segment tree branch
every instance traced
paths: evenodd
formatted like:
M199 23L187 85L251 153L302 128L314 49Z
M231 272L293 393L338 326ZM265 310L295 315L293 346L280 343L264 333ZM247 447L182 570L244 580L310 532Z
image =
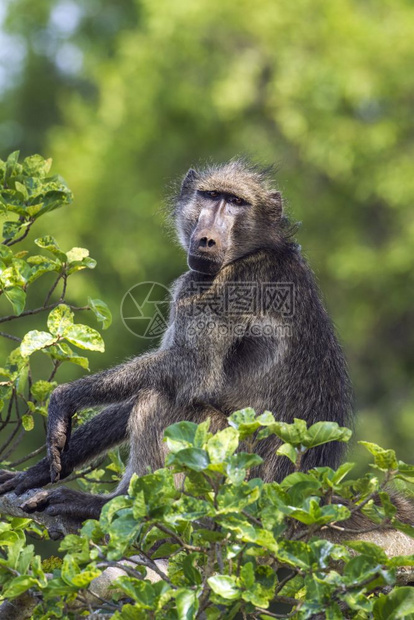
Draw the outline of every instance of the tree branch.
M41 512L36 512L29 515L20 508L22 503L37 493L41 489L33 489L18 497L15 493L9 493L0 497L0 514L5 515L22 518L30 518L37 523L45 527L48 531L49 535L52 540L57 540L63 538L66 534L75 533L79 530L80 522L58 516L51 516Z

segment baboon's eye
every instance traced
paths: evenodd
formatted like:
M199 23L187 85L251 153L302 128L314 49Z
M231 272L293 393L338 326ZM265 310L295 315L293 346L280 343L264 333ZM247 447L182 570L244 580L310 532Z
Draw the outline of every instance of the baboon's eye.
M230 196L229 202L230 202L239 206L246 204L245 201L241 198L236 196L232 196L231 198Z
M213 198L217 198L219 195L217 191L208 191L207 193L209 197Z

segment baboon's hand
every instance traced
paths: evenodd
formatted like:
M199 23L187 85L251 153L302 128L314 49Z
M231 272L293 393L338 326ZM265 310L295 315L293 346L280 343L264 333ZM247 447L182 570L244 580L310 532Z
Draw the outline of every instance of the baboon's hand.
M61 476L62 466L62 451L67 448L70 440L72 422L71 417L63 417L55 421L49 418L47 438L47 449L50 472L50 478L51 482L55 482L59 480Z
M103 497L95 496L77 491L63 486L56 489L46 490L42 490L38 492L25 501L21 506L22 510L29 513L38 512L44 512L51 516L62 516L82 521L88 518L98 519L103 505L105 504L108 498L104 496Z
M39 488L50 482L49 464L46 457L34 466L30 468L25 472L14 472L6 470L0 470L0 495L7 493L12 491L18 495L20 495L26 491L33 488Z
M69 412L67 402L68 386L64 384L54 390L50 399L48 414L47 445L47 451L50 468L50 477L52 482L56 482L61 477L62 463L62 458L61 454L64 449L68 447L71 431L71 418L74 411Z

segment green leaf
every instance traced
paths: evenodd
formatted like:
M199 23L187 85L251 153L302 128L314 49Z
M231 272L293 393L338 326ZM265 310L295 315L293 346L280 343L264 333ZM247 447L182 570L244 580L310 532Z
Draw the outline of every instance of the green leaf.
M388 560L390 566L395 567L401 567L414 566L414 554L410 554L412 555L398 556L394 556Z
M409 618L414 617L414 590L412 587L406 586L404 587L396 587L390 594L380 596L375 602L373 608L373 616L375 620L396 620L403 619L408 620Z
M379 563L375 556L359 555L351 558L345 565L343 575L343 580L345 585L350 585L355 586L356 584L363 583L368 579L372 579L372 583L369 585L372 587L374 578L377 577L379 581L378 585L392 585L396 576L391 572L383 570L381 563Z
M233 484L239 484L244 481L248 470L253 467L261 464L263 460L259 455L240 452L228 458L226 469L226 473L228 477Z
M403 480L410 483L414 484L414 465L409 465L405 463L402 461L398 461L398 472L396 476L395 477Z
M6 161L6 165L5 176L7 180L12 174L15 170L17 165L20 153L20 151L16 150L9 155Z
M414 538L414 526L400 521L396 518L393 518L391 523L392 523L393 528L397 529L397 530L401 531L411 537Z
M217 495L217 503L220 513L233 512L238 512L244 509L244 508L258 499L260 495L260 490L258 486L251 486L251 484L245 482L238 486L232 485L225 485L221 487Z
M141 609L134 605L129 604L125 604L120 611L116 611L114 614L110 614L113 620L147 620L148 616L145 610Z
M95 578L99 577L102 573L101 569L95 568L89 567L89 568L80 572L72 577L72 584L80 588L86 588Z
M374 455L374 459L375 465L379 468L383 470L398 470L398 464L394 450L386 450L374 443L363 441L359 441L358 443L366 448L370 453Z
M247 408L234 412L228 419L229 425L239 431L239 436L241 440L242 440L252 435L260 426L260 424L256 417L255 411L251 408Z
M60 361L65 361L73 363L80 366L85 369L89 371L89 362L87 358L79 356L73 353L72 349L65 343L60 342L45 351L53 359Z
M80 262L85 258L89 256L89 250L88 250L84 248L74 247L66 253L67 261L69 264L75 262Z
M381 564L386 564L388 559L386 553L376 544L363 541L344 541L345 545L356 551L360 554L368 556L372 558L376 561Z
M171 425L164 430L164 438L170 451L174 453L186 448L194 446L195 437L197 430L197 424L187 421L183 421Z
M88 256L86 256L80 261L73 261L69 266L67 271L68 275L84 269L86 268L90 269L94 269L96 266L96 260Z
M242 566L240 573L240 579L241 585L245 588L250 588L254 585L255 579L253 563L249 562Z
M225 599L230 600L235 600L240 598L241 592L237 585L236 578L232 576L220 575L216 575L211 577L207 580L210 587L215 593Z
M42 332L37 330L33 330L28 332L24 337L20 346L20 352L23 357L29 357L33 352L37 351L54 344L56 342L56 338L47 332Z
M196 561L202 557L200 553L197 552L189 554L183 558L182 565L184 574L188 581L189 585L200 585L202 582L202 576L199 570L195 567Z
M21 231L25 225L19 222L13 221L6 221L3 225L3 229L2 233L4 240L10 240L15 239Z
M199 602L195 591L189 590L179 589L176 595L176 603L178 618L180 620L192 620L196 618L199 606Z
M276 452L276 454L280 455L285 456L294 464L296 464L298 454L296 450L292 444L288 443L285 443L280 446Z
M30 414L24 414L22 417L22 423L23 427L26 431L30 431L33 430L34 426L34 420L32 415Z
M71 310L67 305L61 304L52 310L49 315L47 321L47 326L49 330L53 335L58 336L62 336L66 329L71 327L73 324L73 320L74 314Z
M146 609L152 609L155 599L154 591L152 585L145 581L141 581L132 577L126 576L121 576L114 581L114 585L120 588L137 603L139 607Z
M43 275L43 274L51 272L60 272L62 266L62 262L58 259L54 259L48 258L40 255L36 255L27 258L27 263L32 265L30 274L28 278L28 283L30 284Z
M346 476L355 466L355 463L351 463L347 462L345 463L344 463L337 469L332 478L332 483L335 485L339 484Z
M89 250L82 248L72 248L66 255L69 263L68 274L74 273L83 269L94 269L96 266L96 261L89 256Z
M28 198L28 192L26 186L21 183L17 181L16 181L14 185L15 185L15 189L20 195L22 201L26 201Z
M111 523L117 512L125 508L132 508L132 500L125 496L117 496L105 504L101 512L100 519L100 523L103 528L107 529Z
M63 581L69 585L73 585L73 580L80 572L80 568L74 557L69 553L64 557L62 565L61 574Z
M54 382L51 382L43 380L40 380L34 383L33 383L31 388L31 392L34 398L39 401L45 401L54 389L58 383Z
M32 587L40 585L37 579L34 578L27 575L23 575L14 578L9 583L2 593L2 599L13 599L25 592Z
M26 157L23 162L23 169L26 175L30 176L34 176L38 177L43 178L47 175L50 170L52 163L52 158L45 159L41 156L37 154Z
M303 443L306 447L311 448L330 442L335 441L348 442L352 435L352 432L349 428L341 427L335 422L318 422L310 427L307 431L306 436Z
M66 328L62 334L65 339L72 344L82 349L94 351L104 352L105 348L104 342L99 332L88 326L79 324L77 324Z
M154 560L158 558L163 558L168 557L174 553L181 548L179 544L175 543L164 543L157 547L155 552L151 554L151 559Z
M88 296L88 304L99 322L102 323L102 329L107 329L111 325L112 321L112 315L107 305L102 301L98 299L92 299Z
M46 236L35 239L35 244L39 247L47 250L53 254L59 259L65 263L67 258L65 253L60 249L55 239L52 236L48 235Z
M255 572L252 576L253 580L249 586L246 584L246 592L243 592L242 596L244 600L251 603L256 606L263 608L267 608L270 602L274 597L276 582L276 574L269 566L258 566ZM243 574L243 568L241 574L241 579Z
M210 503L200 498L188 497L182 496L179 500L174 503L174 514L169 516L170 520L174 520L178 522L183 521L188 521L212 515L214 512Z
M237 449L239 442L239 433L235 428L229 427L221 431L220 431L210 438L207 444L207 450L211 463L214 464L222 463L225 459L231 456Z
M309 569L312 562L311 549L309 545L303 542L299 541L281 540L278 548L277 555L278 559L295 567L296 568Z
M197 448L185 448L174 454L169 455L168 462L185 466L194 471L202 471L206 469L210 463L208 453L204 450Z
M13 258L14 257L13 252L10 248L2 244L0 244L0 258L5 261L6 264L10 263Z
M11 304L13 308L15 315L19 316L23 311L25 307L26 301L26 295L25 291L20 288L15 287L4 290L4 294L5 296Z
M285 442L291 444L295 447L303 446L305 441L307 432L307 426L304 420L295 418L294 423L290 424L283 422L277 421L271 424L266 428L259 435L260 438L265 437L272 433L275 434Z

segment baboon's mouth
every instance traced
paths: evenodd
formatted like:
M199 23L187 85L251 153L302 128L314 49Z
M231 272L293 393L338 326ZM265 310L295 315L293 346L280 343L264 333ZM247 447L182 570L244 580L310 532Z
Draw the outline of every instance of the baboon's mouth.
M218 273L222 265L222 263L203 256L193 254L189 254L187 262L191 270L205 274L210 275L214 275Z

